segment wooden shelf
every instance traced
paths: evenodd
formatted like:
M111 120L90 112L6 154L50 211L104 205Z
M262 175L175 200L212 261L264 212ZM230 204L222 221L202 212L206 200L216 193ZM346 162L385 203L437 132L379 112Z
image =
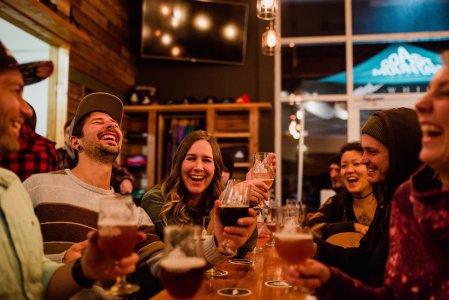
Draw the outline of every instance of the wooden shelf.
M164 105L124 105L125 112L141 112L156 111L161 112L198 111L205 111L209 109L225 111L228 110L244 110L253 108L264 109L271 109L271 104L264 102L257 102L253 103L239 104L234 103L206 104L186 104Z
M37 0L0 0L0 16L17 25L20 23L21 27L48 41L58 44L69 43L73 43L74 41L91 42L90 36L85 32L77 28L77 27L42 3Z
M147 187L151 188L154 184L159 183L163 180L163 162L165 161L164 144L164 129L166 128L168 120L172 118L190 118L192 114L199 115L205 122L207 131L219 140L220 147L245 147L249 153L254 153L258 151L259 143L258 137L259 133L259 124L260 110L266 110L271 109L271 103L257 102L255 103L237 104L233 103L221 104L193 104L171 105L129 105L125 106L125 111L128 116L128 121L127 128L146 128L148 134L147 143L147 168L146 170L148 182ZM235 162L234 167L241 171L250 167L249 158L247 162ZM132 116L134 113L141 116L137 118ZM148 115L142 118L142 114Z
M235 168L248 168L249 170L250 164L249 162L235 162L234 165Z
M214 132L214 134L213 134L215 138L249 138L251 137L249 132Z

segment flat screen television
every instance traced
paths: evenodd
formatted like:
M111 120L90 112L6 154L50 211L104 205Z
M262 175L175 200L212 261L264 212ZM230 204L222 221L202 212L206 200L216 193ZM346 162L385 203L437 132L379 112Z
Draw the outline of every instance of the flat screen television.
M198 0L143 0L142 7L141 56L145 58L167 59L176 60L243 65L245 60L248 14L248 4L235 2Z

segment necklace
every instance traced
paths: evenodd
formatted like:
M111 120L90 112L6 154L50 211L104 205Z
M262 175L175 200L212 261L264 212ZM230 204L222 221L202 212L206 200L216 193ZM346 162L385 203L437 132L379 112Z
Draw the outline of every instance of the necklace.
M371 190L367 195L359 197L353 196L355 199L360 200L366 198L372 194L373 194L373 190Z

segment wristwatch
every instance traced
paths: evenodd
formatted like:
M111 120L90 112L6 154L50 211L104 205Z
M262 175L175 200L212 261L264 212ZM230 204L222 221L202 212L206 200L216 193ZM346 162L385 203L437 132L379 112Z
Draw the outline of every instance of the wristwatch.
M81 258L78 258L74 263L72 267L72 276L75 282L80 286L84 288L91 288L96 281L97 280L93 280L86 277L85 276L82 270L81 262Z

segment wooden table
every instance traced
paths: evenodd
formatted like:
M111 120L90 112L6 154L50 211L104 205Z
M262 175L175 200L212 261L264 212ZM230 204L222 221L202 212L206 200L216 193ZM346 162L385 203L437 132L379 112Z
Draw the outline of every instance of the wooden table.
M270 280L282 280L282 267L281 262L276 252L274 247L265 247L255 254L253 253L248 254L246 258L253 260L253 265L238 265L225 262L218 266L221 269L230 272L226 277L220 278L205 278L200 289L193 299L228 299L236 297L228 297L217 294L217 291L222 288L231 288L238 287L248 289L252 291L251 295L241 297L237 297L246 300L259 299L268 299L272 300L279 299L289 299L293 298L281 294L287 289L283 288L275 288L266 286L264 282ZM150 299L159 300L173 299L165 289ZM293 299L310 299L310 296L306 297L298 296Z

